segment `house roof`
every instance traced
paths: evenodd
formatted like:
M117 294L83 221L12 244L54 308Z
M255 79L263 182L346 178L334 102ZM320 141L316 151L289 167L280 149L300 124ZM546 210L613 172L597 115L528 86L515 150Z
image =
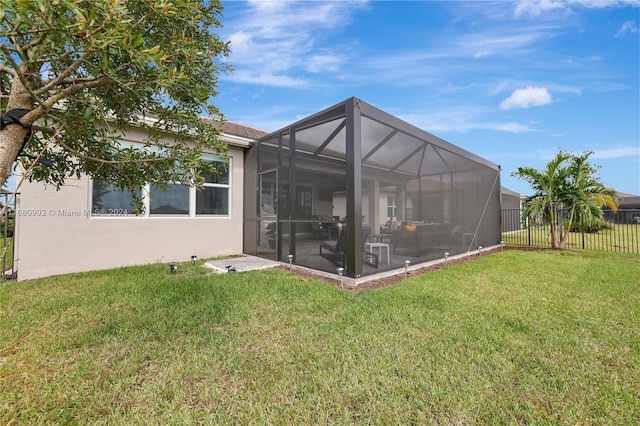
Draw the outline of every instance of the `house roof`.
M256 140L268 134L268 132L252 127L229 121L227 121L222 124L222 129L225 133L243 137L251 139Z
M636 198L640 197L640 196L631 194L624 193L618 192L616 193L619 199L634 198Z
M230 121L225 121L221 122L207 117L202 117L202 120L213 125L215 127L221 130L222 134L222 140L230 144L243 147L249 147L252 142L265 136L268 135L268 132L249 126Z
M246 125L226 120L222 121L209 117L200 116L200 119L204 122L209 124L221 130L221 139L228 144L248 148L252 142L269 134L268 132ZM157 116L151 114L147 114L139 119L149 122L157 121Z
M619 200L618 206L621 207L640 207L640 196L632 195L631 194L617 193Z
M521 196L521 194L507 188L503 186L501 186L501 192L502 194L514 196L519 197Z

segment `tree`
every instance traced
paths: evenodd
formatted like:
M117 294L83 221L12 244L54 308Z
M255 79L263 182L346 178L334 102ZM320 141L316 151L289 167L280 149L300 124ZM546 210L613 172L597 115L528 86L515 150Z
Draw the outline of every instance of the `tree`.
M218 138L219 132L211 123L221 121L222 115L209 100L217 95L217 76L231 68L224 62L230 47L211 31L221 25L218 18L222 11L221 1L170 0L0 0L0 107L5 125L0 134L0 186L6 181L18 156L29 173L28 178L54 184L58 189L68 177L86 174L132 192L146 182L163 185L171 181L196 185L201 183L201 152L205 148L226 156L226 146ZM159 149L144 149L122 145L118 141L134 125L145 130L147 147L155 144ZM200 119L205 110L213 120Z
M550 226L551 246L556 249L565 249L570 230L577 221L585 221L602 220L603 214L601 207L606 205L615 210L617 209L616 192L612 189L606 188L595 175L597 169L587 161L594 152L586 152L581 155L575 155L560 151L546 166L544 170L537 170L531 167L520 167L512 175L528 182L534 190L534 194L525 201L522 215L531 219L539 216Z

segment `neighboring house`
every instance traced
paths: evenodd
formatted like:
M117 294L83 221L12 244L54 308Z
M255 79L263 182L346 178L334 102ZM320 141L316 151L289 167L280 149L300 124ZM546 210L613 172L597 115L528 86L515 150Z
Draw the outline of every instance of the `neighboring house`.
M38 182L22 184L16 208L15 269L20 280L67 273L159 262L189 261L192 255L205 258L246 253L283 261L291 255L297 265L336 274L336 266L344 265L344 275L355 279L379 272L404 267L408 260L412 265L499 244L501 228L500 208L501 198L499 166L405 122L358 99L354 97L271 134L250 127L224 122L221 139L229 145L229 162L225 174L209 177L202 190L173 184L165 194L149 184L140 189L146 207L144 215L137 216L130 209L131 195L89 178L69 179L59 191ZM131 130L122 143L136 144L144 140L143 130ZM342 252L337 242L318 241L317 238L338 238L347 250ZM319 217L332 232L317 232ZM213 162L222 160L206 153L203 158ZM502 190L502 200L511 195Z
M606 220L617 223L624 224L640 224L640 196L622 193L617 193L618 199L618 210L615 214L607 205L603 206L603 210Z
M618 193L619 202L618 207L620 209L627 210L640 209L640 196L622 193Z
M501 200L502 232L511 232L520 230L522 228L521 211L521 194L513 191L505 187L501 187Z
M227 172L214 179L209 179L202 191L182 185L171 185L169 191L163 193L148 185L140 190L144 193L151 192L153 199L146 197L146 213L136 217L130 206L130 195L84 177L80 179L69 178L59 191L40 182L24 182L19 190L16 208L15 269L20 280L60 274L158 262L188 261L192 254L204 258L242 253L244 156L252 141L266 134L262 131L234 123L224 122L221 139L229 145L229 162ZM123 142L135 144L145 139L142 131L134 131L127 134ZM210 154L204 157L212 161L220 160Z

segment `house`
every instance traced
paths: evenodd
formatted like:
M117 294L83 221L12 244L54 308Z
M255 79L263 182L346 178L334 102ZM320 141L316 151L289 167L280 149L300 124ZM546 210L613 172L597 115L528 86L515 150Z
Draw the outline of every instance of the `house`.
M502 232L512 232L522 230L522 220L521 216L522 202L522 195L505 187L501 187L501 200Z
M618 208L617 212L614 212L606 205L602 208L605 220L615 223L622 224L640 224L640 196L623 193L617 193L618 203Z
M229 146L228 172L206 183L203 191L181 185L171 185L166 194L149 185L141 189L147 208L139 217L129 210L129 195L87 177L69 180L59 192L41 183L24 183L16 208L15 266L20 280L65 273L158 262L188 261L192 255L204 258L245 253L286 262L290 255L296 264L333 274L341 267L345 276L355 280L369 275L427 261L499 244L501 227L500 206L500 167L356 98L351 98L270 134L234 123L225 123L222 138ZM141 130L127 133L124 143L137 143L144 139ZM334 232L318 233L319 223ZM209 154L208 161L220 161Z
M181 185L172 185L165 194L152 187L140 188L156 197L145 197L146 213L138 217L131 209L129 195L95 181L86 176L80 179L69 178L59 191L42 183L25 181L20 188L20 194L16 202L16 232L14 252L14 266L20 280L60 274L158 262L187 261L193 254L203 258L242 253L242 242L244 163L245 152L253 141L267 133L247 126L224 122L221 139L228 144L229 164L226 172L213 182L206 183L203 192ZM127 134L124 143L138 143L146 136L140 131L133 130Z

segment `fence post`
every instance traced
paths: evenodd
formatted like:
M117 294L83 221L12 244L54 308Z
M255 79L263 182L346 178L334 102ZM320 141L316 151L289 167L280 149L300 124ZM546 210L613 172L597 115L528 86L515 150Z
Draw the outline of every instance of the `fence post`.
M585 249L585 235L584 220L584 216L583 212L580 212L581 220L581 229L582 245L582 249Z

